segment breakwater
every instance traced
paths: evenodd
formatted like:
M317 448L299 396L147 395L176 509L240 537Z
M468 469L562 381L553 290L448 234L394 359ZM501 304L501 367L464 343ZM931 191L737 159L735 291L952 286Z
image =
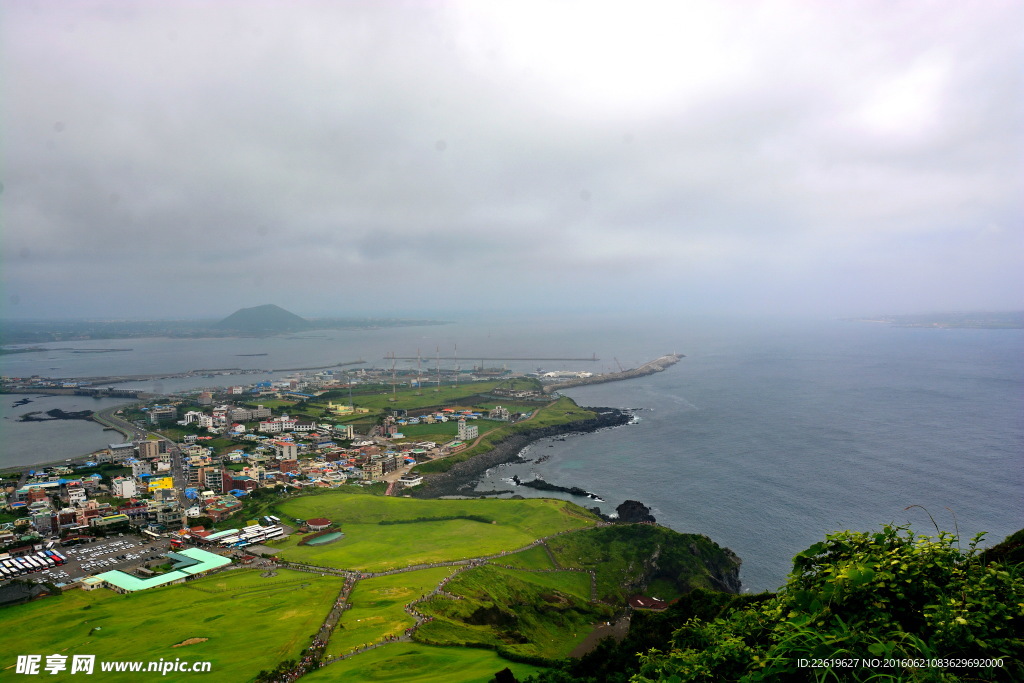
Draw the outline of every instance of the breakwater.
M618 372L596 375L589 377L569 380L546 385L542 390L546 393L551 393L558 390L587 385L618 381L640 377L660 372L677 363L685 356L681 354L666 354L637 368L625 370Z

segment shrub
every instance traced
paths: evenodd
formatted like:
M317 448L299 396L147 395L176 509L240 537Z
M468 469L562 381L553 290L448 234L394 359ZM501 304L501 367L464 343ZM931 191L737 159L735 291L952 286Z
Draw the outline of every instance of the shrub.
M652 650L641 656L641 672L632 681L671 680L687 681L860 680L874 679L928 681L988 680L1024 680L1024 609L1024 580L1017 566L987 561L977 552L980 534L963 551L955 534L942 533L936 538L916 535L904 526L885 526L878 534L846 531L833 534L797 555L788 581L774 598L709 621L692 618L675 632L671 651ZM945 666L941 660L984 661L1001 658L1004 666ZM827 662L837 659L857 664L848 667ZM827 664L819 669L808 665L816 660ZM884 665L890 659L896 666Z

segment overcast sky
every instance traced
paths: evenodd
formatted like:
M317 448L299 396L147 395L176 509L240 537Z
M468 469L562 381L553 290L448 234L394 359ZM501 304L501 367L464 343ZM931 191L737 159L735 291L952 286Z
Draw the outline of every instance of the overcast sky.
M1019 2L556 2L66 1L0 0L0 86L3 316L8 317L118 317L221 316L241 307L273 302L301 315L406 314L479 309L616 310L633 306L670 311L832 315L1024 308L1022 86L1024 6Z

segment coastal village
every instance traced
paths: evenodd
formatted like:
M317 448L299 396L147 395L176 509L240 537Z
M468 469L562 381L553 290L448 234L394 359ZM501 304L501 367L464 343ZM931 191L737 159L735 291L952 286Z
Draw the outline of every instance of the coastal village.
M607 408L595 413L556 393L566 382L611 381L636 376L634 370L606 375L570 370L518 374L480 366L471 373L440 375L431 387L414 371L324 368L299 371L283 378L158 396L134 396L132 401L84 415L27 410L28 419L91 419L125 437L83 457L0 472L6 497L0 516L0 607L72 604L107 608L110 593L159 602L164 588L202 586L179 596L183 606L200 610L207 592L240 591L216 610L272 609L249 598L250 590L292 591L297 581L341 591L326 603L301 602L319 629L297 658L266 656L255 681L289 681L324 666L400 641L459 645L435 639L453 624L469 627L467 618L442 615L445 601L474 601L463 585L448 587L457 576L482 576L495 568L515 574L497 581L533 581L531 605L555 599L571 607L572 627L559 628L557 640L549 638L547 620L565 618L545 611L529 635L512 636L488 626L479 633L501 646L487 667L499 668L527 656L542 665L579 647L592 648L602 634L624 630L623 613L667 609L668 601L625 589L636 580L603 573L647 564L587 565L583 557L604 557L601 550L580 551L580 545L615 543L614 522L567 500L516 497L520 500L440 499L434 490L415 497L426 477L478 456L484 461L496 454L495 442L602 428L629 422L628 413ZM29 408L43 394L111 395L109 386L32 378L3 378L4 388L17 406ZM353 590L357 586L409 596L385 621L345 618L347 609L392 610ZM734 583L739 560L715 545L708 548L725 562L725 574L711 565L695 574L666 570L689 581ZM656 527L648 509L634 500L619 505L617 524ZM659 529L641 533L644 553L655 552L672 531ZM24 655L17 664L28 672L42 656ZM172 647L206 642L205 636L185 637ZM247 659L232 658L232 666L254 673ZM643 365L645 375L664 368L658 363ZM577 537L584 530L610 534ZM574 496L576 490L546 485Z
M163 555L134 564L109 561L94 566L78 565L76 576L57 568L63 561L53 548L129 533L142 534L146 541L160 541L168 551L207 548L236 559L249 557L246 547L255 546L266 555L274 551L259 544L300 531L321 531L300 520L283 525L278 517L249 518L249 502L268 495L277 498L310 490L365 487L388 496L406 495L424 479L414 468L460 453L495 427L530 420L536 410L558 399L550 387L592 380L594 373L565 370L516 375L505 369L481 367L461 375L438 371L433 389L418 371L312 369L279 379L184 393L105 411L91 417L128 438L81 459L9 472L4 480L6 504L0 523L0 573L5 580L33 574L62 588L103 586L116 590L138 590L167 581L154 581L152 567L167 564ZM118 395L118 390L88 382L34 378L2 378L6 391ZM224 566L212 557L174 557L175 562L198 566L190 576ZM116 566L116 571L94 574L87 570ZM472 397L468 406L450 396Z
M512 410L497 404L484 411L454 407L436 410L372 409L330 399L315 404L319 397L383 379L365 371L356 381L328 370L299 374L282 380L232 386L218 392L206 391L114 411L110 418L128 434L145 435L92 453L81 462L34 468L22 472L16 484L6 479L6 513L14 518L0 524L0 571L5 579L30 573L18 557L47 555L41 544L132 530L171 540L174 547L218 540L213 526L225 524L243 510L245 499L257 492L296 493L308 488L336 488L344 485L381 486L389 496L421 483L423 477L410 473L411 467L459 452L481 435L481 425L512 422L530 418L530 411ZM281 526L264 522L274 533L219 535L218 549L239 550L260 540L284 535ZM515 385L487 387L494 400L550 401L537 389L508 388ZM403 431L449 434L443 441L419 439ZM318 412L328 419L313 420L295 416L295 406L305 412Z

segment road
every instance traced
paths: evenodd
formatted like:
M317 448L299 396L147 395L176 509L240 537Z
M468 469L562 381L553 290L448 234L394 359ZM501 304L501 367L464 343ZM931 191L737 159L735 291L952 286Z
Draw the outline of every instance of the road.
M161 435L142 428L117 415L117 411L124 409L126 405L121 405L102 409L93 415L94 420L103 425L117 430L129 441L145 440L153 436L167 444L166 449L171 455L172 476L178 501L184 510L187 503L183 493L187 483L184 473L180 449L173 441Z
M126 420L115 414L118 411L134 404L125 404L105 408L95 412L92 417L93 420L104 426L115 430L119 432L124 436L126 441L133 441L147 438L149 432Z

